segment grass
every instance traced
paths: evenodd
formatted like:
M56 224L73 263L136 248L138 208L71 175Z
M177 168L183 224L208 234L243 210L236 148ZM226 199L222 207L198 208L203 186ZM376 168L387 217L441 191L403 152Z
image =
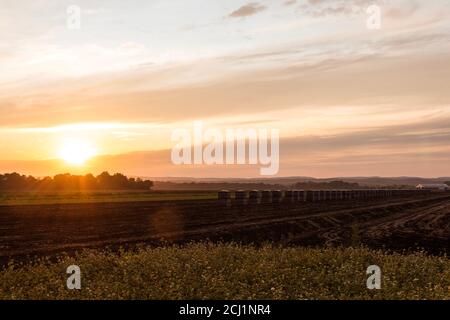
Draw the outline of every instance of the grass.
M87 203L116 202L156 201L187 200L205 200L217 198L217 193L213 192L191 191L112 191L110 192L22 192L6 192L0 193L0 205L6 206L27 205L52 204Z
M450 299L450 260L446 257L432 257L420 252L411 254L388 253L361 248L337 248L315 249L298 247L294 248L240 246L235 244L215 244L201 243L182 246L172 246L157 248L144 248L134 251L111 252L107 251L85 251L73 257L62 256L53 262L43 259L26 264L11 263L0 270L0 299ZM366 268L374 263L382 269L382 290L367 290L366 285ZM66 267L72 264L81 266L82 290L66 290Z

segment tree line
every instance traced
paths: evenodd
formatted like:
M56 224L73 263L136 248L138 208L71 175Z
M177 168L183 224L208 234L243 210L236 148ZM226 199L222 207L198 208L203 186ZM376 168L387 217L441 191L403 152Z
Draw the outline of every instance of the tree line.
M258 182L253 183L249 182L177 182L155 181L154 189L161 190L197 190L201 191L206 190L289 190L293 189L310 190L335 189L362 189L363 187L357 183L350 183L342 181L318 182L309 181L305 182L301 182L294 184L274 184Z
M307 182L299 182L293 185L293 188L298 189L306 190L325 189L359 189L363 188L362 186L357 183L345 182L346 181L336 180L335 181L323 182L305 181Z
M81 175L73 175L68 173L55 175L53 178L51 177L38 178L31 176L22 175L15 172L13 173L0 174L0 190L28 191L29 190L149 190L153 187L153 182L149 180L145 180L138 178L129 178L119 172L112 175L105 171L99 175L95 176L91 174Z

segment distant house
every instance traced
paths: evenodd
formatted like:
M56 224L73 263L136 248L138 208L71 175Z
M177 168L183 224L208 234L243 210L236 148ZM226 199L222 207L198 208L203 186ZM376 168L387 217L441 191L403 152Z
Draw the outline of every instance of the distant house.
M433 190L446 191L450 190L450 187L446 184L420 184L416 186L417 189L422 190Z

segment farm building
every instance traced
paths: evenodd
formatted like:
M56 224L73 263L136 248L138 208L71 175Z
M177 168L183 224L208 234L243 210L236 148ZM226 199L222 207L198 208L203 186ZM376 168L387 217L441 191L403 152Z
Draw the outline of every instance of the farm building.
M422 190L435 190L446 191L450 189L450 187L446 184L420 184L416 186L417 189Z

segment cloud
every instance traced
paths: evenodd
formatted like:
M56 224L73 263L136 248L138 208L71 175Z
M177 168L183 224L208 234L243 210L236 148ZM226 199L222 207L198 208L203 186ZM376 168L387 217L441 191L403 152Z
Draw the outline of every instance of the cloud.
M231 18L241 18L253 15L265 10L266 8L265 6L254 2L246 5L242 6L238 9L232 12L229 16Z
M408 2L400 4L402 5L397 4L396 6L392 6L386 10L385 15L390 18L395 19L403 19L407 18L417 12L419 8L419 5L414 1L410 1Z
M311 156L321 155L328 155L328 163L334 154L341 158L344 154L346 159L352 159L357 153L359 158L371 159L376 153L379 160L385 157L388 162L388 157L399 154L417 154L424 153L424 150L434 150L433 152L443 153L448 152L450 148L447 143L450 138L450 119L448 115L441 118L437 118L429 120L419 120L413 123L385 126L374 128L333 135L308 136L285 138L282 145L286 156L291 157L297 156L304 151Z
M439 120L421 121L417 123L376 128L337 135L293 137L281 141L281 160L280 173L286 175L296 174L322 177L331 176L365 176L369 175L392 176L412 176L416 175L432 177L450 175L449 167L445 165L450 159L450 149L447 142L450 138L449 117L447 117Z
M385 0L354 0L350 1L346 0L336 0L332 1L322 0L308 0L307 3L300 6L300 11L305 14L315 17L340 16L344 15L345 16L355 14L359 14L364 13L366 9L369 5L378 4L382 3Z
M297 176L302 175L320 177L343 176L429 176L450 176L450 168L448 164L450 157L448 142L450 138L450 118L444 118L421 121L414 123L375 128L334 135L302 136L280 139L280 176ZM171 164L169 149L151 151L141 151L112 155L100 156L89 162L89 167L82 169L97 174L105 170L112 172L123 172L128 175L206 177L258 177L259 167L247 165L215 166L204 165L196 166L178 166ZM0 161L0 172L17 171L29 174L40 175L61 173L66 170L59 161Z
M288 6L296 4L297 1L295 0L286 0L284 3L285 6Z
M330 16L345 16L365 14L368 7L372 5L377 5L381 6L384 17L392 19L405 19L411 16L419 10L420 6L415 0L401 0L396 3L388 2L385 0L328 0L309 0L304 4L300 5L299 9L302 13L319 18Z
M378 55L357 55L339 57L312 62L308 57L303 62L300 58L290 65L262 70L246 70L201 83L188 83L162 88L152 87L167 78L182 77L184 73L194 78L207 74L221 74L221 68L233 69L235 64L250 65L255 58L263 64L267 56L244 58L235 57L204 69L205 63L195 64L185 70L178 68L159 74L147 69L131 71L102 78L90 77L52 84L46 89L41 89L37 96L27 91L21 94L0 97L0 106L3 111L0 126L41 126L79 122L142 122L170 122L221 116L225 115L258 114L269 111L296 108L303 110L332 106L364 106L369 109L387 105L395 106L398 110L450 105L450 93L443 84L450 78L450 67L447 53L440 54L404 55L396 57L385 57ZM390 49L397 44L388 41L384 44ZM287 61L281 52L273 52L275 56L282 55L282 60Z

